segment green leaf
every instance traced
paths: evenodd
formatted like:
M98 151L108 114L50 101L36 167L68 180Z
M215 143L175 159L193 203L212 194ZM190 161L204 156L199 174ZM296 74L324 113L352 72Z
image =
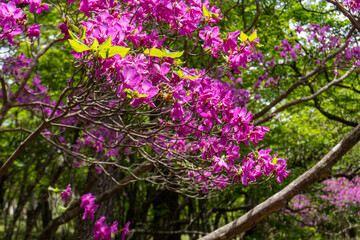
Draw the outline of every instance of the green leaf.
M138 92L130 90L131 89L126 89L123 91L127 93L127 97L131 99L136 98L138 98L147 97L148 95L139 94Z
M205 6L204 4L203 6L203 15L206 17L211 17L210 13L209 12Z
M49 191L57 193L57 192L61 192L60 191L57 187L55 188L54 188L50 186L48 188Z
M72 30L79 33L80 31L81 30L72 23L69 24L69 25Z
M164 52L161 50L154 47L151 50L147 49L144 51L144 54L146 54L150 56L158 57L162 58L160 57L164 57Z
M178 52L170 52L164 49L162 50L164 53L164 57L177 58L181 57L183 55L184 51Z
M191 79L192 80L197 79L200 77L198 76L184 76L184 75L181 70L179 70L175 72L180 78L185 79Z
M99 45L99 43L97 39L95 38L92 43L90 47L91 50L97 50Z
M257 37L257 31L253 31L255 32L250 36L249 37L249 41L252 41L256 39Z
M112 39L111 40L111 35L109 35L108 39L99 46L99 50L104 50L104 49L106 50L110 48L111 47L111 43Z
M217 14L209 12L205 6L204 4L203 7L203 14L205 17L209 17L209 18L213 17L218 18L219 16L219 14Z
M80 40L73 32L69 30L69 32L68 30L70 37L71 35L71 38L75 40L80 41Z
M71 46L74 51L80 53L86 51L91 49L86 45L76 40L72 40L70 39L68 40Z
M57 208L59 210L64 212L68 209L67 208L59 205Z
M107 57L111 57L115 55L115 54L119 54L122 58L125 58L127 54L130 49L131 48L127 48L119 46L112 46L112 48L111 46L107 52Z
M179 52L170 52L164 49L161 50L154 47L151 50L147 49L144 52L144 54L151 56L158 57L162 57L177 58L182 56L184 52L185 51Z
M82 33L80 37L80 41L83 41L86 37L86 27L84 27Z
M242 42L244 42L248 40L248 36L243 32L241 32L240 36L239 36Z

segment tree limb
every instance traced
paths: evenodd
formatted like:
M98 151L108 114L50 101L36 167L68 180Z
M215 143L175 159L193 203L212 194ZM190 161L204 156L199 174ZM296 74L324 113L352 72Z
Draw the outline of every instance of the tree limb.
M254 125L258 125L268 121L279 113L287 108L300 103L305 102L306 102L315 98L334 85L343 81L344 80L355 70L356 66L354 64L343 76L338 79L335 78L334 80L324 86L316 92L309 96L298 99L285 104L282 106L278 108L273 112L265 117L257 121L256 121Z

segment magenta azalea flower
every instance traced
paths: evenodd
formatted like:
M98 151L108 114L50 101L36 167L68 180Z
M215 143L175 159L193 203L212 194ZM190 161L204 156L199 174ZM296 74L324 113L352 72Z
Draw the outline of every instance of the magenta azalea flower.
M70 185L71 184L67 185L66 189L61 193L61 198L65 201L67 201L69 196L71 196L72 192Z

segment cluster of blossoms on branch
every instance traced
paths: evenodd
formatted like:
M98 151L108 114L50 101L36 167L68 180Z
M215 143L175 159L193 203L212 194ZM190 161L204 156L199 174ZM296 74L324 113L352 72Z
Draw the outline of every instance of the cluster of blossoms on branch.
M130 222L127 222L122 230L118 231L117 227L118 223L117 221L114 221L112 225L108 227L108 224L104 222L106 219L106 217L102 216L96 222L94 226L93 232L94 236L94 240L111 240L111 233L116 234L120 232L122 233L122 239L124 240L126 235L130 234L130 232L129 228ZM99 205L95 204L96 197L94 196L90 193L86 194L81 197L81 202L80 207L84 209L85 213L84 211L83 219L85 219L89 216L93 221L94 217L94 214L98 206Z
M49 8L47 4L40 3L42 1L30 0L16 0L8 2L1 0L0 7L0 40L6 38L11 46L14 44L13 37L20 34L26 30L29 37L37 37L40 33L40 25L36 24L30 26L26 26L27 20L27 16L22 9L17 7L16 5L21 3L24 4L29 4L29 11L32 13L41 14L42 10L47 11Z
M249 156L242 160L239 152L241 143L247 145L249 141L255 145L262 140L268 129L260 126L254 126L252 113L242 106L246 104L242 89L236 89L233 85L211 78L205 70L191 69L180 65L178 59L183 53L170 51L164 48L168 41L160 29L150 29L146 26L152 23L162 27L165 22L169 30L187 37L192 37L194 31L199 31L199 35L204 41L205 50L211 46L213 55L221 48L227 54L229 67L240 73L239 67L245 67L249 63L259 41L255 30L250 37L239 31L227 34L223 39L219 39L219 27L210 27L217 23L221 17L218 9L214 6L209 6L208 2L193 1L185 2L155 2L155 6L145 1L140 3L128 2L125 8L113 1L106 2L98 1L80 1L80 10L89 18L80 22L83 33L72 33L73 23L66 19L58 26L64 34L64 39L71 37L69 41L73 49L73 55L81 65L89 70L88 79L99 79L108 85L103 88L115 94L101 102L108 109L116 108L124 102L129 102L131 107L138 108L147 105L153 108L158 107L160 111L158 118L159 127L151 129L151 137L128 141L124 135L113 130L87 123L82 139L78 139L73 151L81 151L83 146L93 147L99 152L106 152L106 156L120 156L115 144L124 143L131 147L151 146L159 156L166 150L168 158L175 161L169 164L178 164L189 168L189 177L196 176L194 181L204 181L204 189L211 187L223 188L235 181L239 181L246 185L261 176L277 176L279 183L289 172L276 170L287 165L283 160L277 162L267 153L267 157ZM66 112L64 103L55 101L46 95L47 88L40 84L40 76L33 78L32 87L25 86L26 91L17 98L19 103L38 102L42 104L34 104L33 109L40 111L47 117L57 118ZM61 124L74 126L89 119L96 120L96 115L102 112L95 107L89 109L86 114L60 119ZM193 157L190 153L197 153L211 166L201 170L186 159L179 162L175 160L177 156ZM23 55L19 64L12 65L12 71L26 73L26 69L31 60L24 60ZM67 140L62 136L57 136L60 143L66 146ZM44 129L44 136L51 137L52 133L49 129ZM70 112L76 112L81 109L76 105ZM269 162L269 168L264 168L264 162ZM94 65L98 66L95 71L91 70ZM76 92L80 96L84 93ZM65 131L64 126L60 130Z
M147 4L135 5L129 4L127 8L117 11L109 11L109 6L94 2L87 7L81 1L79 9L87 15L91 12L99 13L94 17L82 22L83 34L77 35L71 32L69 22L58 25L67 38L71 34L70 42L74 50L73 55L79 61L97 53L101 58L95 58L99 67L91 78L104 79L117 98L107 102L109 108L116 107L122 101L129 101L133 109L145 104L154 107L159 100L166 103L159 117L160 129L154 130L159 132L155 138L142 139L136 144L149 145L156 151L160 153L166 149L169 158L181 155L185 156L192 152L199 152L205 161L210 161L211 165L209 169L199 171L186 161L180 163L191 169L189 176L199 175L195 181L204 181L204 190L209 186L221 188L238 179L245 185L263 175L278 175L278 181L288 175L288 171L279 171L275 169L286 167L285 161L277 163L269 154L265 159L275 167L265 169L260 166L262 159L240 161L239 146L240 142L247 144L249 140L256 145L264 136L268 128L252 125L253 115L240 105L244 105L243 91L235 88L230 84L213 79L206 74L205 70L190 69L179 65L177 59L182 53L163 50L165 38L160 38L158 29L150 30L143 27L147 22L168 23L176 22L183 26L191 23L192 29L185 34L191 38L191 33L205 25L217 24L219 11L205 3L189 1L188 5L175 3L171 5L158 1L156 9L172 6L186 9L172 14L163 15L161 11L151 11ZM210 45L222 48L225 53L229 53L229 66L237 71L240 66L245 67L251 59L252 53L259 41L255 32L249 37L239 31L229 34L222 40L216 39L219 28L206 27L200 31L200 37L205 39L204 49ZM74 149L81 149L80 146L93 146L98 152L106 151L106 155L117 157L119 153L115 146L118 141L110 139L122 138L121 134L102 128L89 126L82 139ZM182 29L170 23L170 30L183 34ZM117 47L117 53L105 55L105 46L108 50ZM188 21L189 13L195 9L195 13L193 21ZM148 48L143 53L134 54L144 48ZM100 111L93 109L91 113L95 115ZM128 54L130 43L134 48ZM104 148L104 142L113 147ZM214 29L215 35L207 32ZM241 43L235 39L240 35ZM190 140L192 136L196 136L197 140ZM89 62L89 68L96 64ZM119 9L113 4L111 9ZM209 184L209 176L214 178ZM218 130L214 133L214 126ZM241 165L246 163L246 167Z
M180 58L189 53L179 50L177 39L185 41L200 37L204 42L203 48L212 54L208 57L217 59L221 53L226 60L226 69L232 70L237 74L255 59L264 60L256 50L259 43L256 30L249 36L240 31L229 33L220 39L220 28L215 26L221 18L220 10L215 6L210 6L208 1L189 0L185 1L168 0L164 1L118 1L83 0L67 2L83 17L78 21L66 16L58 26L63 36L63 42L71 45L75 69L81 77L75 75L66 81L68 85L58 100L49 96L47 87L41 83L41 76L32 72L35 59L27 59L23 53L4 60L3 74L11 80L9 84L15 84L28 77L22 93L14 93L11 88L7 88L7 94L0 93L2 98L16 96L16 103L46 119L47 127L42 129L41 135L48 141L76 159L83 159L83 165L74 160L73 165L81 166L93 163L84 155L92 150L114 160L137 151L143 159L158 165L157 170L179 169L180 177L191 183L199 183L203 191L215 188L222 189L233 184L249 185L264 175L268 180L274 176L279 184L290 173L286 168L286 160L270 154L271 149L260 149L243 156L239 153L241 149L257 145L270 129L253 125L254 115L246 108L249 92L214 77L217 68L199 69L184 66ZM26 26L26 10L19 9L16 4L23 3L29 4L29 12L38 14L49 9L48 5L35 1L13 1L1 4L2 11L2 39L7 39L10 45L14 43L13 38L21 39L21 33L27 31L26 36L30 38L41 36L40 25ZM111 233L117 233L117 221L111 227L104 223L106 217L102 217L94 225L94 239L111 239ZM84 209L83 220L89 216L92 220L98 206L93 195L89 193L82 196L80 207ZM78 128L82 128L75 140L66 135L67 129ZM69 185L60 196L66 201L71 194L71 189ZM122 231L123 237L129 233L128 224Z
M310 226L314 226L318 225L322 222L328 221L331 216L330 212L335 212L338 214L342 213L340 212L353 213L351 218L357 221L360 219L360 190L359 185L360 181L360 177L355 177L350 180L343 177L336 178L331 178L321 182L324 186L322 190L323 193L313 196L306 194L300 194L295 196L292 200L290 205L293 210L285 209L283 214L289 215L293 215L295 214L300 216L304 225ZM330 207L336 209L326 209Z
M360 8L360 1L358 0L344 0L342 3L343 6L347 6L350 10L350 11L354 13L355 12L357 12Z

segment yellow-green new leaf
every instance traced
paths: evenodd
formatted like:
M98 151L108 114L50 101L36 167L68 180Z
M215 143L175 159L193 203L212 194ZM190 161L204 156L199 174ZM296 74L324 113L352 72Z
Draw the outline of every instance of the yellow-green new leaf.
M80 37L80 41L83 41L86 37L86 27L84 27L82 33Z
M68 30L70 37L71 35L71 38L75 40L80 41L80 40L73 32L69 30L69 32Z
M219 14L217 14L209 12L205 6L204 4L203 7L203 15L206 17L211 17L209 18L213 17L218 18L219 16Z
M254 33L250 36L249 37L249 41L252 41L256 39L257 37L257 33L255 30Z
M49 191L57 193L58 192L60 192L60 189L58 187L54 188L50 186L48 188Z
M68 40L71 46L74 51L80 53L86 51L91 49L86 45L76 40L72 40L70 39Z
M272 161L272 165L273 163L275 165L277 162L277 158L275 156Z
M184 51L178 52L172 52L172 53L165 50L162 51L165 52L164 55L164 57L177 58L181 57L183 55Z
M93 50L97 50L99 45L99 43L97 39L95 38L90 46L90 49Z
M197 76L184 76L184 75L181 70L179 70L175 72L180 78L185 79L191 79L192 80L200 78Z
M127 54L130 49L131 48L127 48L119 46L113 46L109 48L108 53L108 57L111 57L115 55L115 54L119 54L122 58L125 58Z
M139 93L135 91L135 92L129 89L126 89L123 91L127 93L127 97L131 99L136 98L140 98L147 97L147 95L139 94Z
M211 17L210 13L209 12L205 6L204 4L203 6L203 15L206 17Z
M59 210L63 212L64 212L68 209L67 208L60 205L56 208Z
M242 42L244 42L248 40L248 36L243 32L241 32L240 36L239 36Z
M101 50L105 49L105 50L111 47L111 43L112 39L111 40L111 35L109 35L108 39L99 46L99 50Z
M151 56L158 57L164 57L164 52L161 50L154 47L151 50L147 49L144 51L144 54Z

